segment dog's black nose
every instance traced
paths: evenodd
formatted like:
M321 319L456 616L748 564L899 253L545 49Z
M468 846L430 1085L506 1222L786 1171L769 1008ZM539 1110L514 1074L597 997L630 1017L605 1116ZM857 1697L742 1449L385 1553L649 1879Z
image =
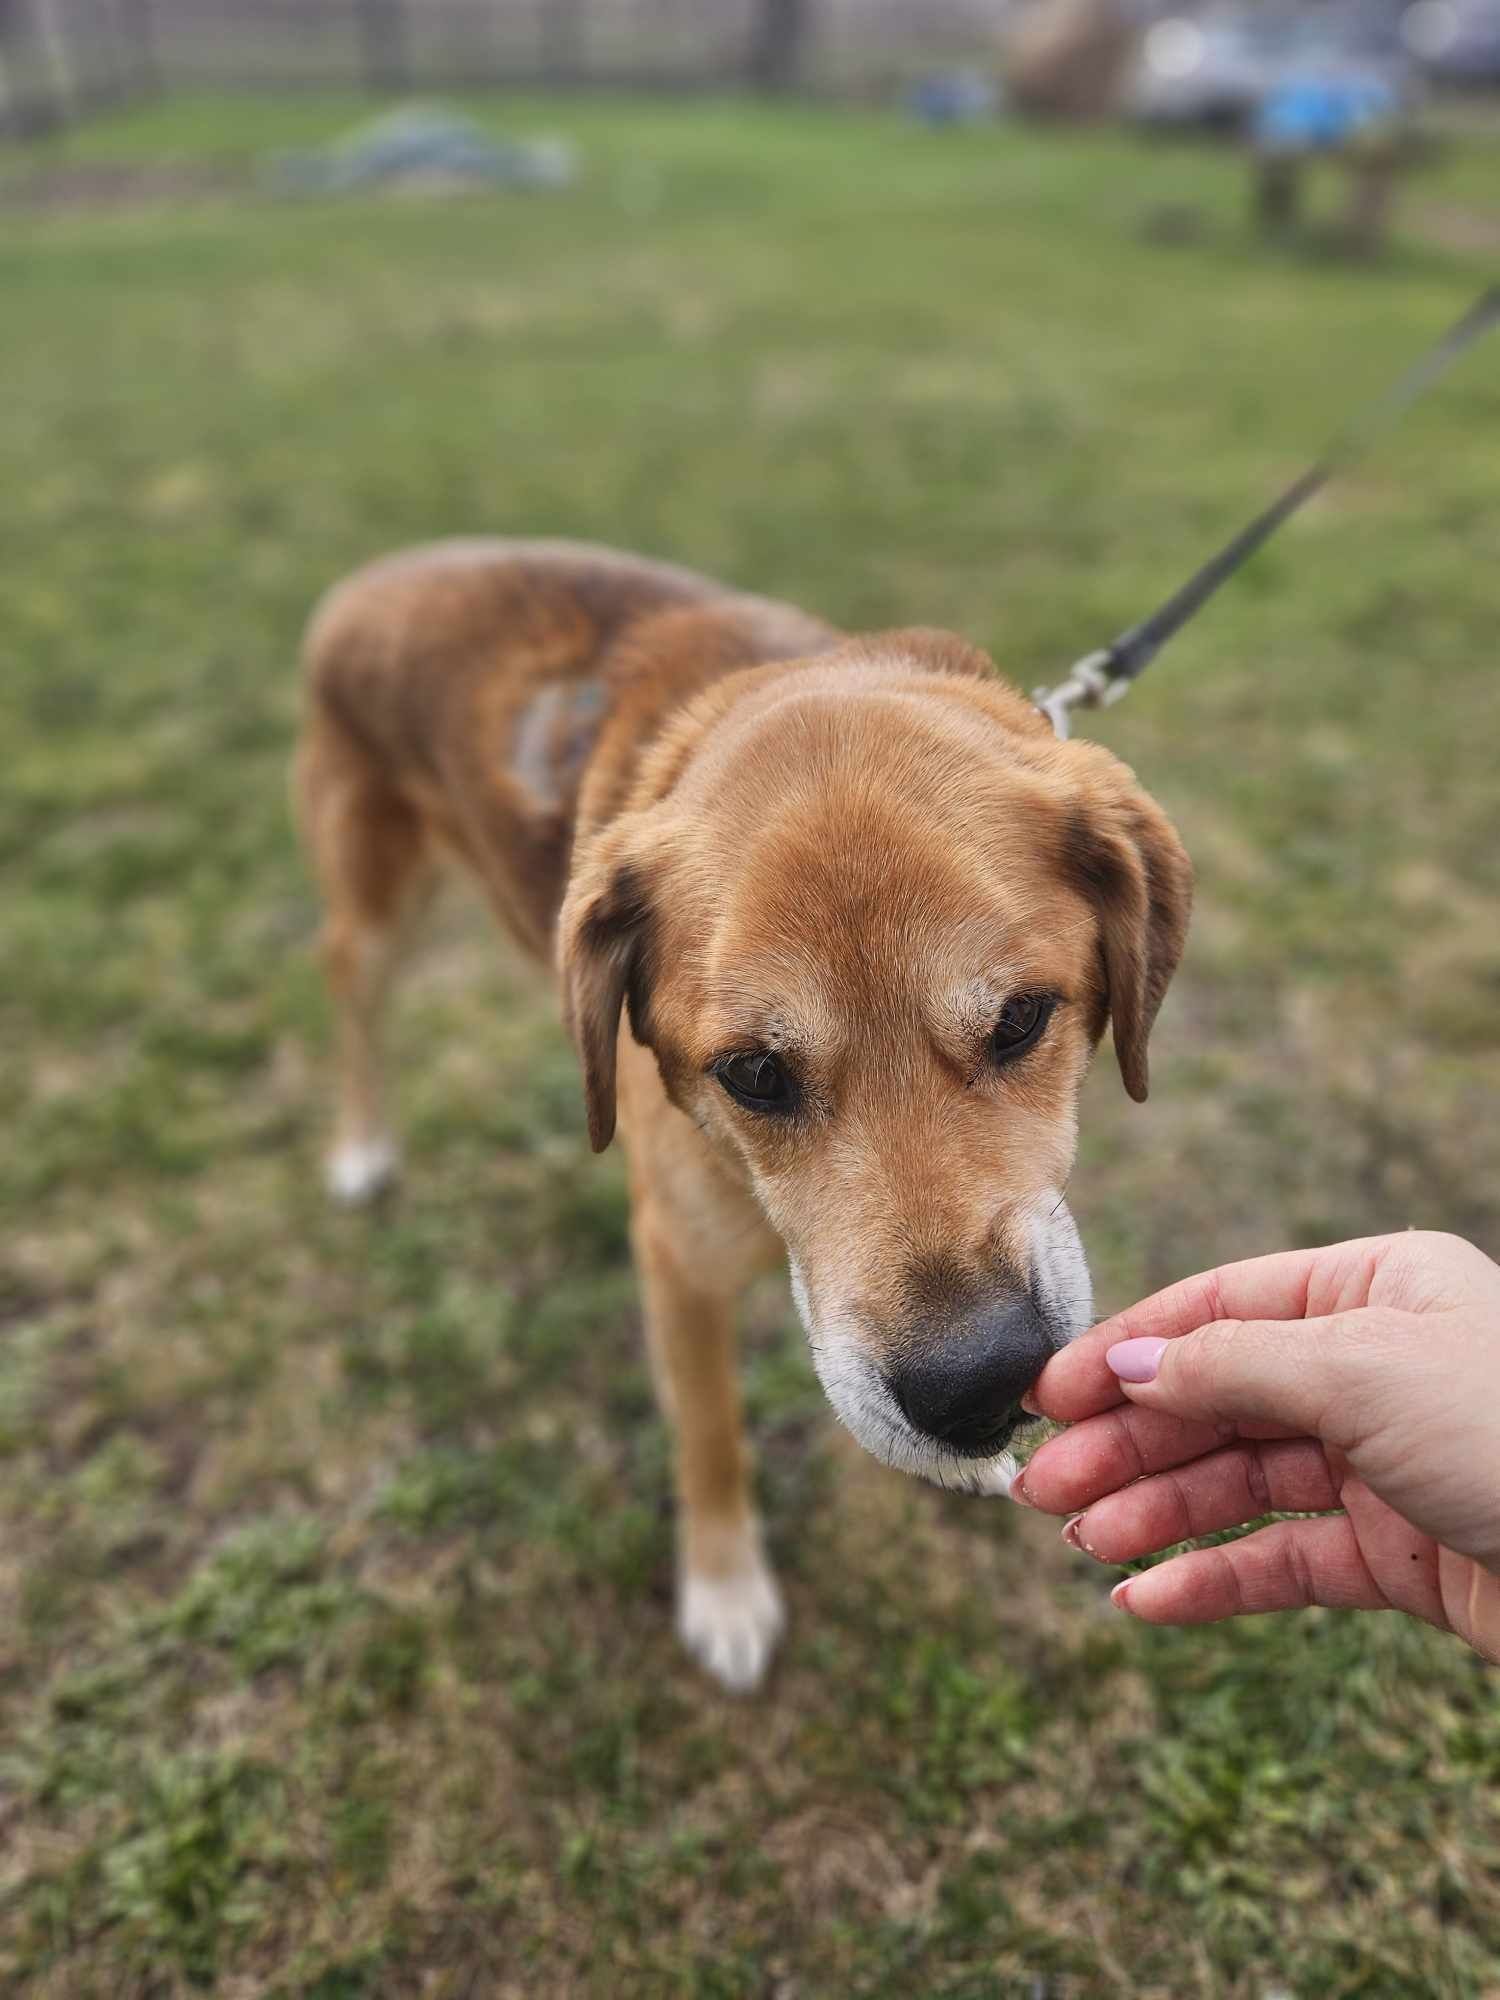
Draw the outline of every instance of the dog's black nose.
M1023 1298L992 1305L971 1316L966 1325L918 1348L915 1353L888 1371L887 1382L913 1427L960 1452L977 1455L998 1450L1016 1426L1020 1396L1033 1384L1055 1348L1044 1321L1029 1299Z

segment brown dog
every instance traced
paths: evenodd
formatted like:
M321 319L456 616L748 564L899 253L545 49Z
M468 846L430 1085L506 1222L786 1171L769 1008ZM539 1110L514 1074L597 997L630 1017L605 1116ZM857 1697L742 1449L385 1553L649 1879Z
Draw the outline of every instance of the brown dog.
M621 1126L630 1157L633 1239L656 1378L678 1445L680 1631L692 1652L731 1688L759 1680L783 1620L750 1498L733 1363L733 1305L746 1281L784 1248L818 1372L836 1412L888 1464L978 1492L1006 1491L1019 1399L1051 1353L1089 1321L1088 1273L1063 1193L1074 1152L1078 1086L1108 1019L1128 1092L1145 1098L1147 1033L1183 946L1192 877L1174 830L1122 764L1096 745L1057 741L1040 713L959 638L920 629L850 639L792 607L735 593L686 571L581 545L492 541L442 544L379 561L335 588L308 631L309 704L296 775L302 823L327 900L324 958L338 1022L339 1100L329 1184L343 1200L369 1196L395 1168L380 1102L375 1032L396 946L443 860L466 863L513 936L558 963L596 1150Z

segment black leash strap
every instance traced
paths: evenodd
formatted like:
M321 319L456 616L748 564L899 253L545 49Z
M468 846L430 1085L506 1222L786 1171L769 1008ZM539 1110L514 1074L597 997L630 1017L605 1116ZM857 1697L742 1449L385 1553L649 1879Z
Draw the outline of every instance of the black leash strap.
M1337 434L1321 458L1211 558L1156 611L1108 644L1077 662L1057 688L1037 691L1035 698L1061 737L1068 734L1068 715L1074 707L1105 706L1119 699L1160 650L1289 516L1339 472L1349 467L1475 342L1500 323L1500 287L1490 289L1380 397Z

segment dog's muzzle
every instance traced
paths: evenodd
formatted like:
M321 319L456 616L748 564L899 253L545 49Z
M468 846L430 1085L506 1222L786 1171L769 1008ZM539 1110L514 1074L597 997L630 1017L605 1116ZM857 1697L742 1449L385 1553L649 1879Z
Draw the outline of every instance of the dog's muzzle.
M1053 1353L1091 1322L1091 1292L1088 1271L1072 1216L1055 1190L1041 1200L1031 1235L1031 1269L1025 1290L998 1294L928 1341L911 1343L902 1358L877 1361L869 1328L850 1308L815 1309L807 1281L794 1255L791 1260L792 1291L809 1336L816 1371L835 1412L863 1446L886 1465L950 1488L985 1494L1008 1493L1016 1465L1004 1445L1027 1420L1017 1405Z

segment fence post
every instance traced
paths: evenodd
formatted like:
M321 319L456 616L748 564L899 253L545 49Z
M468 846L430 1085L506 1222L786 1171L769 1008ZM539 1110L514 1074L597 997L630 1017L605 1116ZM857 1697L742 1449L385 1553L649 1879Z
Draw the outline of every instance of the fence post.
M801 80L803 58L811 22L812 0L760 0L759 14L750 52L750 77L755 86L765 91L782 92L794 89Z
M368 87L378 91L402 91L410 86L410 68L403 0L356 0L365 79Z
M125 38L131 50L132 85L139 94L157 94L162 84L157 56L151 0L122 0Z
M41 117L43 127L68 123L76 110L76 95L71 59L55 0L32 0L32 11L38 45L43 51L50 82L49 102Z
M88 103L116 103L129 96L127 63L121 13L122 0L100 0L94 11L90 33L82 45L81 93Z
M552 85L576 83L583 73L583 53L584 0L540 0L539 11L541 68L544 79Z

